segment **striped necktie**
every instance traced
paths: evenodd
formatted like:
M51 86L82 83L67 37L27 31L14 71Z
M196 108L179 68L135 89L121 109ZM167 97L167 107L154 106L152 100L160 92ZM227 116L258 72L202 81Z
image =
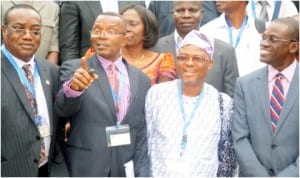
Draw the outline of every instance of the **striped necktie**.
M283 87L281 81L283 78L284 77L283 74L279 73L275 76L276 78L271 95L270 106L271 122L272 126L272 130L275 131L279 120L281 111L284 103L284 94Z
M36 120L38 117L38 111L36 98L34 98L29 90L25 85L25 92L28 98L30 104L33 109L34 115ZM27 64L22 67L22 68L25 73L25 75L31 85L34 86L34 77L31 71L31 65L29 64ZM42 139L41 144L40 159L39 163L41 164L42 163L47 159L46 156L46 152L44 139ZM42 125L39 125L37 123L35 124L39 127Z

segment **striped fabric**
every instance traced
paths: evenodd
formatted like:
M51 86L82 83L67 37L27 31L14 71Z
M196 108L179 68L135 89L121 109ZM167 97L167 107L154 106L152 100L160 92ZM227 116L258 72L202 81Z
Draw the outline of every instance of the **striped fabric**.
M283 80L283 74L279 73L275 75L276 79L273 88L270 103L270 110L271 118L272 130L275 131L279 120L280 114L281 111L284 103L284 94L283 87L281 81L282 78Z

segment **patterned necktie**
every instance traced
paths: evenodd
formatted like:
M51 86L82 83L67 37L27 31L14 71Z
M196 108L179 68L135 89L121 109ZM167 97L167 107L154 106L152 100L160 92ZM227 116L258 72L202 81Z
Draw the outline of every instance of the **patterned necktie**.
M119 100L118 95L119 85L118 70L117 72L116 66L113 62L109 67L108 74L108 78L111 88L113 92L114 103L115 105L116 112L120 111L119 110L118 106ZM118 99L116 99L117 97Z
M284 103L284 94L283 87L281 81L283 78L284 77L283 74L279 73L275 75L276 79L273 88L270 103L270 110L271 118L272 130L275 131L279 120L280 114L281 111Z
M34 113L35 119L37 119L38 114L38 110L36 100L32 95L28 88L25 85L25 92L27 96ZM31 71L31 65L29 64L27 64L22 67L28 80L31 85L34 86L34 77ZM40 163L44 162L45 159L46 161L46 155L44 139L42 139L40 155Z
M268 2L266 1L259 1L257 2L261 5L260 18L260 19L266 22L269 20L269 19L267 11Z

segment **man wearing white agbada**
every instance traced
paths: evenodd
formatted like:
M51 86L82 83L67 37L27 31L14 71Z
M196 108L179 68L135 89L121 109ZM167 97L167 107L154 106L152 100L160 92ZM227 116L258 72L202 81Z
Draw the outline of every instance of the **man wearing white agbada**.
M148 137L148 151L151 161L151 176L156 177L198 177L233 176L236 164L233 152L231 134L232 110L232 100L228 95L219 92L213 87L205 82L205 78L213 63L212 56L214 48L210 39L198 31L192 30L184 39L177 54L177 71L179 79L155 85L148 92L145 106Z

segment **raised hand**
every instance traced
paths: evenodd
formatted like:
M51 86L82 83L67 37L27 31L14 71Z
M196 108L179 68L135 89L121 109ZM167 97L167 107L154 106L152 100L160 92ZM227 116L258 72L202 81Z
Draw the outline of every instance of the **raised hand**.
M94 70L92 69L89 70L87 64L87 59L86 57L82 57L81 60L81 67L77 69L73 75L70 86L72 90L78 91L82 91L86 89L92 84L94 80L98 79L98 75L94 73Z

